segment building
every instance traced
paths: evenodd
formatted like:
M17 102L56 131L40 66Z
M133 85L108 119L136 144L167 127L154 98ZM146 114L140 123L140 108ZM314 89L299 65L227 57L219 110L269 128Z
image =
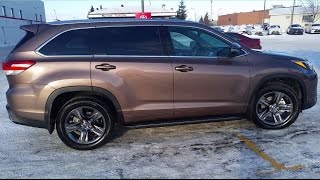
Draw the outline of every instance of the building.
M224 15L222 15L218 17L218 24L219 26L232 25L254 24L260 24L267 21L270 17L269 14L269 10L260 10L262 11L244 12L236 13Z
M41 0L1 0L0 3L0 45L13 45L20 41L20 39L24 36L25 32L20 29L20 25L24 25L37 23L41 23L46 21L45 13L44 4Z
M280 25L284 31L290 26L291 22L291 18L293 10L293 7L284 7L280 5L275 5L272 9L263 11L244 12L224 15L218 16L218 25L224 26L227 25L242 25L268 23L271 25ZM320 6L318 9L318 13L314 19L313 17L313 13L310 12L316 12L317 7L313 8L307 8L299 6L295 6L294 9L293 19L293 24L299 24L303 26L312 23L313 19L317 20L313 23L320 23Z
M289 27L291 23L291 19L293 8L294 7L284 7L282 8L274 8L269 11L270 19L270 24L279 25L284 29L288 28ZM313 14L310 12L313 12L313 9L309 8L301 7L295 7L294 10L293 20L293 24L299 24L303 26L304 26L311 23L313 19ZM319 12L315 20L318 20L314 23L320 23L320 6L319 8Z
M114 7L99 9L88 13L88 17L89 19L98 18L135 18L136 13L141 12L141 6L133 6L119 5L118 7ZM146 12L151 12L152 19L153 18L168 18L175 17L177 13L176 12L173 8L166 8L166 6L158 7L153 7L150 5L145 5L144 10Z

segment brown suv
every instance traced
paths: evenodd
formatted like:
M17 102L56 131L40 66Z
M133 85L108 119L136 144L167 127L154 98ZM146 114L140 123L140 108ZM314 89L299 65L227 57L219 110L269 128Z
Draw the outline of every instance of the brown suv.
M256 51L240 46L237 42L226 35L211 28L197 23L173 20L86 20L84 21L71 21L22 26L21 28L26 31L26 35L2 64L9 83L9 89L6 94L10 119L16 123L48 129L51 134L55 126L61 140L67 145L76 149L92 149L102 145L107 141L116 123L124 125L169 124L188 122L200 122L212 120L248 118L261 127L271 129L279 129L288 126L294 122L302 110L312 107L317 102L317 75L307 60L282 54L274 54Z

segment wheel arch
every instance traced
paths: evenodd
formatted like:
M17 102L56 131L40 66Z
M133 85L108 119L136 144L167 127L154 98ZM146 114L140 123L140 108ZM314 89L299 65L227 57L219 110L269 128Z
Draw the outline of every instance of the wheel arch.
M53 106L53 105L58 98L63 98L63 96L68 94L72 94L72 97L74 97L81 94L82 95L86 95L101 96L110 101L112 104L116 112L115 111L116 118L118 123L122 124L124 120L121 107L116 97L109 91L98 87L84 86L75 86L71 87L66 87L57 89L50 94L47 100L45 107L45 119L47 123L47 129L51 135L52 131L53 132L55 124L55 119L52 111L54 107Z
M247 103L249 106L247 107L249 107L256 94L266 83L274 81L278 81L277 80L284 83L285 84L290 85L290 83L281 81L284 79L291 79L297 82L299 86L301 94L301 107L303 107L304 103L305 101L306 103L306 95L307 89L305 85L302 80L298 76L290 74L280 73L278 74L274 74L268 75L262 78L251 93L248 99Z

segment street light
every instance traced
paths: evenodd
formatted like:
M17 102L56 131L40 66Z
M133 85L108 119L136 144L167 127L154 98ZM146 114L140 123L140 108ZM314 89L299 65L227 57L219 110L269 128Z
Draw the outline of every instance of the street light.
M217 24L220 25L218 24L219 22L220 11L223 9L221 8L219 8L218 11Z
M196 17L196 12L195 8L192 7L191 9L194 10L194 21L197 22Z
M218 18L220 14L220 12L222 9L223 8L219 8L218 11Z

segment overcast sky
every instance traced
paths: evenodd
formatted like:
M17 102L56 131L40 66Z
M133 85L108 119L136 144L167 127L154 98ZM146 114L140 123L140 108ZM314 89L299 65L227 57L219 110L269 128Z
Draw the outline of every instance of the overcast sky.
M86 19L88 11L92 5L97 8L101 5L104 7L111 7L124 5L131 6L140 5L141 0L43 0L45 5L47 21L53 21L57 18L61 20ZM255 10L262 10L264 6L264 0L213 0L212 7L213 7L212 18L217 19L218 14L227 14L237 12L243 12ZM207 11L210 15L210 0L185 0L186 8L187 6L188 15L187 19L190 20L199 19L201 15L202 17ZM167 8L172 8L177 9L179 4L179 0L145 0L145 6L149 5L153 6L160 7L165 3ZM273 5L279 5L292 6L294 0L266 0L266 8L270 8Z

